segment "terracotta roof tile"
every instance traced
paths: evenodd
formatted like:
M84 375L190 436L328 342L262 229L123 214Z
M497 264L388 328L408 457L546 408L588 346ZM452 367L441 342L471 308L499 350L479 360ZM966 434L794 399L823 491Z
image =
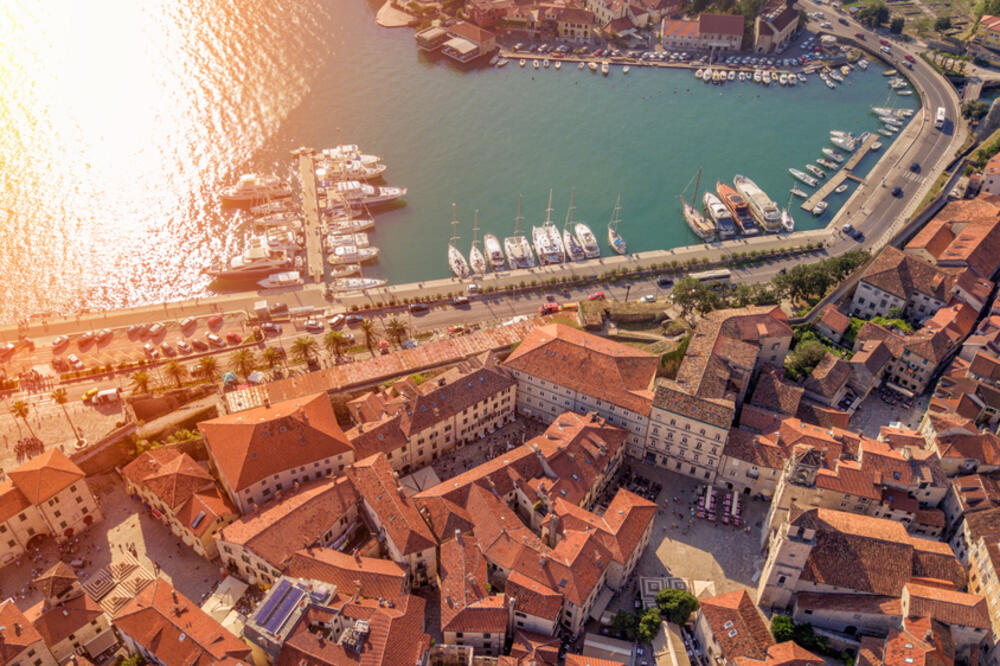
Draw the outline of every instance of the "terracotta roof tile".
M39 505L85 477L84 472L58 449L52 448L8 472L9 478L32 504Z
M46 644L51 648L102 615L104 611L99 604L84 594L63 602L56 606L46 607L44 602L40 602L30 609L26 615L41 635Z
M64 561L59 561L52 567L32 580L32 586L46 598L57 598L78 583L78 578L72 569Z
M825 663L822 657L818 656L799 646L791 640L768 647L766 658L762 661L741 657L736 659L737 666L821 666Z
M869 614L892 616L902 616L902 605L899 596L883 596L867 594L822 593L800 592L796 594L795 603L796 610L830 611L850 613Z
M0 482L0 523L5 522L19 513L32 505L21 491L15 487L11 480Z
M928 617L946 624L986 629L991 627L989 612L985 598L979 595L926 586L911 582L906 585L902 599L904 610L908 616Z
M702 13L699 17L699 35L712 34L718 34L736 36L742 37L744 29L743 19L741 15L715 14Z
M211 474L188 455L176 449L160 449L144 452L122 470L122 474L138 486L147 488L152 494L173 510L177 509L191 498L196 492L214 486L215 481Z
M0 603L0 626L5 627L0 637L0 659L5 663L11 662L30 647L43 640L41 635L18 608L12 600L9 599Z
M293 577L316 580L337 585L337 593L348 597L357 593L363 597L371 598L394 599L405 596L407 572L394 562L388 560L349 555L330 548L321 547L296 551L290 558L285 574Z
M947 302L957 274L955 270L943 269L913 255L908 254L891 246L886 246L875 258L862 273L860 280L906 301L913 292L923 293L940 301Z
M820 319L820 323L841 334L846 332L850 324L850 318L840 312L836 305L831 303L822 309L822 316Z
M805 389L823 397L827 400L832 400L838 392L842 390L851 375L850 364L842 358L828 351L806 379L804 385Z
M510 574L504 589L508 599L513 598L515 602L514 610L530 615L552 621L557 620L563 604L563 595L544 584L515 571Z
M768 365L760 373L750 402L760 407L790 416L796 415L804 391L802 387L785 379L783 370Z
M488 581L486 561L480 552L475 538L470 535L463 535L441 543L439 561L439 578L441 625L443 631L503 634L507 629L507 613L503 595L490 595L486 588Z
M787 453L773 441L766 437L756 435L741 428L731 429L724 451L724 455L759 467L778 470L783 468Z
M773 645L774 641L762 615L744 589L740 589L723 595L701 600L700 611L711 628L713 636L720 646L726 660L734 660L740 657L747 657L758 660L766 660L768 648Z
M548 636L521 630L516 630L510 650L510 656L519 664L523 662L526 666L535 662L539 666L558 666L561 641L558 637Z

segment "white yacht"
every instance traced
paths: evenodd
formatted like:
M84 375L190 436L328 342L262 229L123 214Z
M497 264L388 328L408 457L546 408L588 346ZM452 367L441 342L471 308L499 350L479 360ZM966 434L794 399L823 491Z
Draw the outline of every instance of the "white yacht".
M485 254L494 271L499 271L504 269L504 256L500 242L496 236L488 233L484 235L483 241Z
M476 275L482 275L487 272L488 264L483 254L478 245L478 208L474 213L473 240L471 246L469 257L469 264L471 272Z
M574 227L575 236L578 242L583 248L586 258L590 259L600 257L600 248L595 236L589 226L582 222L577 222Z
M574 210L575 188L571 192L571 199L564 226L562 233L562 241L568 260L575 261L580 261L585 259L585 252L583 247L569 229L569 225L572 219L572 214Z
M450 270L456 277L463 278L468 277L471 271L468 262L462 253L457 249L456 244L460 237L457 234L457 227L458 223L456 209L456 204L453 203L452 235L448 245L448 262Z
M275 214L286 213L293 210L295 205L290 199L281 199L249 208L249 213L255 217L267 217Z
M289 197L292 193L290 185L285 181L275 176L261 176L257 174L243 174L236 185L224 188L220 192L220 197L224 203L234 205L259 204L274 199Z
M730 211L714 193L707 189L703 196L703 204L710 218L715 224L715 228L712 233L717 233L722 240L730 239L737 235L737 228L733 217Z
M332 280L332 287L337 290L342 291L355 291L381 287L387 283L387 279L364 277L349 277L347 278L340 278Z
M825 201L820 201L811 211L813 215L817 216L821 215L827 208L829 204Z
M530 242L526 236L521 233L520 224L522 219L521 210L522 201L523 197L519 197L518 212L516 219L514 235L505 238L504 243L504 247L508 265L512 269L520 269L531 268L536 265Z
M331 278L347 277L359 273L361 270L361 264L340 264L342 265L332 266L329 269L329 274Z
M831 148L825 147L821 149L822 153L836 162L840 163L844 162L845 157L835 150Z
M232 258L227 262L219 264L203 271L208 275L216 279L230 281L256 281L291 267L291 262L286 254L273 252L265 243L258 242L245 250L242 254Z
M785 232L793 232L795 228L795 224L794 220L790 214L787 209L783 209L781 214L781 218L782 226Z
M287 287L302 285L303 281L298 271L290 271L272 274L256 283L263 289L267 289Z
M359 248L354 245L344 245L334 247L327 257L329 264L337 266L347 264L360 264L376 260L379 254L379 250L377 247Z
M377 156L362 154L354 145L346 145L331 149L326 149L321 152L321 156L317 161L320 166L316 170L316 176L322 179L329 173L344 179L368 180L381 176L387 168Z
M601 71L602 75L606 76L608 75L610 70L609 63L608 61L604 61L601 65Z
M812 164L806 164L805 168L815 176L818 178L826 178L826 172Z
M797 179L803 182L812 187L816 187L818 183L816 179L802 171L794 168L789 168L788 170L791 175Z
M332 199L342 199L348 203L373 206L390 202L405 195L408 189L404 187L388 187L382 186L378 187L366 184L356 180L350 180L333 183L328 187L328 196Z
M326 245L330 248L348 245L354 245L360 248L365 248L370 247L370 240L367 232L350 233L328 234L325 239Z
M809 80L808 79L805 73L799 72L797 76L798 79L800 83L805 83Z
M326 230L332 233L346 233L370 231L375 227L374 218L370 217L358 218L353 218L346 216L338 216L326 218Z
M543 264L554 264L563 263L565 256L561 236L558 229L551 223L552 201L552 191L551 188L546 213L546 218L542 226L534 226L532 230L532 239L536 253L539 258L539 262Z
M840 148L848 152L852 152L856 149L857 145L856 139L850 136L831 136L831 143Z
M774 202L752 180L741 175L735 175L734 184L738 192L746 198L749 204L751 214L766 232L774 232L781 229L780 211Z
M608 242L614 252L620 255L624 255L627 251L626 244L624 240L618 231L618 226L620 223L620 213L621 209L620 202L620 193L616 200L611 219L608 225Z
M821 158L816 161L818 165L834 171L838 170L839 168L838 164L829 159Z

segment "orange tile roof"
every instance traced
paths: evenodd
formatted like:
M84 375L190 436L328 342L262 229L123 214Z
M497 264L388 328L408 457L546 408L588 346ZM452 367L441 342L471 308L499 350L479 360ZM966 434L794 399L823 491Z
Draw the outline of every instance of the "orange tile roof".
M363 597L371 598L394 599L405 596L407 572L394 562L388 560L349 555L330 548L317 547L297 551L292 555L285 572L288 576L317 580L337 585L337 593L349 597L356 593Z
M505 586L505 593L508 599L515 599L515 610L530 615L552 621L557 620L563 604L563 595L540 582L524 575L515 570L509 576Z
M146 488L172 510L176 510L197 492L214 486L215 481L211 474L188 455L176 449L158 449L142 453L121 471L134 485Z
M548 636L516 629L510 651L510 657L526 666L534 662L539 666L558 666L561 641L558 637Z
M744 657L736 658L736 666L821 666L825 663L822 657L818 656L799 646L791 640L768 647L766 659L760 661Z
M986 629L990 629L991 625L987 603L983 596L935 587L931 587L911 582L906 585L902 599L905 613L910 616L928 617L946 624Z
M758 660L766 660L768 648L775 643L760 612L744 588L729 593L702 600L700 604L700 612L704 617L721 649L726 660L734 660L740 657L747 657Z
M868 594L854 594L798 592L795 598L795 610L831 611L849 613L895 616L902 616L902 605L899 596L883 596Z
M15 487L11 480L0 482L0 523L5 522L19 513L32 505L21 491Z
M52 448L7 473L9 478L32 504L39 505L85 477L84 472L58 449Z
M234 492L239 492L273 474L346 453L351 449L346 437L337 422L329 399L325 392L274 404L270 407L259 407L201 422L197 425L204 435L206 445L220 472Z
M565 533L572 530L586 531L595 530L604 537L602 541L615 561L623 564L628 561L646 530L655 518L657 505L620 487L602 517L564 500L558 498L553 507L554 514L560 518L559 529Z
M441 629L445 631L500 634L506 631L508 617L503 595L491 595L487 590L488 580L486 560L480 552L475 538L471 535L462 535L441 543L439 559L439 582Z
M927 618L917 618L912 617L904 619L903 629L891 628L888 636L882 645L879 663L888 666L942 666L953 664L955 659L955 647L949 630L939 623Z
M664 18L662 22L661 29L662 33L665 38L673 38L677 37L694 38L698 37L698 21L694 20L675 20Z
M378 517L388 536L403 556L422 551L435 546L436 541L434 536L409 497L399 489L399 484L390 464L384 454L380 453L356 462L347 469L347 474L359 494Z
M86 594L82 595L60 603L59 605L46 607L45 602L40 602L31 608L26 614L47 645L51 648L102 615L103 611L100 605Z
M0 626L4 627L0 635L0 660L4 663L10 663L30 647L43 640L41 635L18 608L12 600L9 599L0 603Z
M977 434L953 434L938 437L935 441L937 450L942 459L952 458L971 459L987 465L1000 465L1000 437L988 432Z
M658 365L658 358L652 354L560 324L551 324L532 330L504 362L504 367L522 372L587 395L596 397L639 414L649 415L652 396L651 387Z
M218 663L225 659L249 660L250 649L215 620L182 594L178 592L165 580L159 578L140 592L115 614L113 621L116 627L137 642L167 666L198 666Z
M213 528L216 520L223 517L229 520L236 518L238 514L228 496L223 494L214 484L212 487L195 493L175 512L176 519L195 535L201 538L209 529Z
M951 288L956 280L957 272L953 269L940 268L914 255L907 254L891 246L886 246L875 258L863 272L860 279L882 290L904 300L908 299L913 292L920 292L941 301L947 301Z
M564 666L621 666L622 662L618 661L572 653L567 653L565 656Z
M843 334L849 326L851 321L849 317L840 312L835 305L831 303L822 310L822 315L820 323L839 333Z
M743 37L744 25L742 21L742 16L726 14L713 14L703 13L699 15L699 35L712 34L718 34Z
M59 561L50 569L34 578L32 582L33 587L41 593L43 597L52 598L58 597L71 588L78 582L78 578L69 565L62 561Z

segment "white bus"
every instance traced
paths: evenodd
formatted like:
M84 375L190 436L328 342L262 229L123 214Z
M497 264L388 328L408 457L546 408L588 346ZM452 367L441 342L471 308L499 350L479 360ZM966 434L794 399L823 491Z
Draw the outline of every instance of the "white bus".
M726 269L718 269L692 273L687 276L704 284L712 285L717 284L726 284L730 282L731 276L730 270Z
M935 123L935 127L939 129L943 128L946 118L946 111L944 107L938 107L936 114Z

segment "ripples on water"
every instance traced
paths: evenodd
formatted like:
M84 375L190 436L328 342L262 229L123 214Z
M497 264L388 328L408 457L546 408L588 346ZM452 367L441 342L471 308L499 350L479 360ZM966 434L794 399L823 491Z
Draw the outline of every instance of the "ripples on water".
M306 56L320 46L330 25L328 9L314 2L217 2L192 0L153 3L128 0L89 2L9 1L0 5L0 213L0 321L48 310L67 312L84 307L106 308L175 299L204 293L207 282L199 271L213 259L232 254L240 241L228 216L220 216L212 191L244 165L306 95L316 60ZM278 164L254 164L261 170L287 171L289 161Z

